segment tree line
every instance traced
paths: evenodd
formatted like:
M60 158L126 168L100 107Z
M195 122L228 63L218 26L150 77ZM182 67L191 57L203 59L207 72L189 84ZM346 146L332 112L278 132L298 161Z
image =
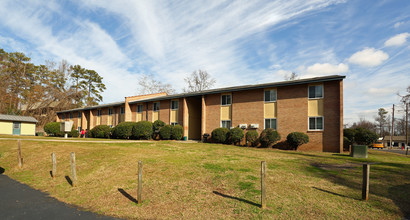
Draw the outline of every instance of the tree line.
M70 65L65 59L59 62L47 61L43 64L37 65L31 62L31 58L20 52L8 52L0 48L0 114L22 115L35 117L39 121L37 126L42 127L47 123L55 120L55 116L57 111L96 105L103 101L102 93L107 89L101 76L94 70L84 68L79 65ZM184 79L188 86L182 90L185 92L196 92L212 88L216 81L205 71L199 70L193 72ZM175 89L170 85L157 80L151 75L142 75L139 80L138 85L139 89L137 94L146 94L164 92L171 94L175 93Z
M379 137L387 136L391 135L392 127L393 125L394 136L405 136L406 134L406 118L406 114L410 116L409 112L406 113L406 106L410 104L410 86L408 86L404 95L396 94L401 97L400 102L397 106L396 104L394 122L392 126L392 117L390 114L392 113L383 108L379 108L376 117L374 117L374 121L370 121L363 118L360 118L358 122L354 122L351 126L345 126L345 128L352 128L354 129L359 127L367 129L374 132L379 135ZM400 114L401 116L397 113L403 113L405 114Z

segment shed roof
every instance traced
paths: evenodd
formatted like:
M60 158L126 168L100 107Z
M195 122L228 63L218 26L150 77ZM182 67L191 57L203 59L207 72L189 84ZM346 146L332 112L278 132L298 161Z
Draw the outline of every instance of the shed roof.
M27 122L35 123L39 122L33 117L29 116L22 116L12 115L8 115L0 114L0 121L4 121Z

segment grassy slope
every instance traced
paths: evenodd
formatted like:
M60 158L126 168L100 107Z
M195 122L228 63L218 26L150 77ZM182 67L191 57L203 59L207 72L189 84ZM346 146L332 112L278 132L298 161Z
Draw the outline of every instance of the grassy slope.
M16 140L0 140L0 167L6 169L4 173L12 178L48 193L59 200L103 214L127 218L151 218L170 219L179 218L194 219L273 218L314 218L399 219L410 212L410 159L405 156L374 151L370 152L369 159L355 159L342 154L320 153L308 153L262 149L210 144L189 144L166 141L146 143L67 143L22 141L23 156L25 164L22 170L17 168ZM379 163L371 166L370 183L370 194L368 202L361 201L361 188L362 168L360 163L365 161ZM267 210L260 210L260 160L267 160ZM124 195L128 194L135 198L137 193L137 174L138 160L144 161L143 176L143 203L137 205ZM69 152L76 152L77 164L78 186L74 188L69 185L65 177L70 175ZM51 160L51 152L57 153L57 177L54 181L50 178Z

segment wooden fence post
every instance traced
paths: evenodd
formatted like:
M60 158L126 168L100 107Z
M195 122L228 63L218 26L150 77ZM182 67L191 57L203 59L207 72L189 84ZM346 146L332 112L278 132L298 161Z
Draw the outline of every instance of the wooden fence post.
M22 168L23 164L23 161L21 149L21 141L19 138L18 143L18 167L21 168Z
M370 164L363 164L363 177L362 194L362 199L368 201L369 187L369 180L370 168Z
M76 153L72 152L70 154L71 167L72 179L72 185L73 187L77 185L77 178L76 174L75 161L75 154Z
M138 163L138 188L137 203L140 204L142 203L142 175L143 163L144 162L140 161Z
M56 155L54 152L51 154L52 160L52 179L54 180L56 176Z
M265 182L266 172L266 163L265 161L261 161L261 208L264 209L266 208L266 186Z

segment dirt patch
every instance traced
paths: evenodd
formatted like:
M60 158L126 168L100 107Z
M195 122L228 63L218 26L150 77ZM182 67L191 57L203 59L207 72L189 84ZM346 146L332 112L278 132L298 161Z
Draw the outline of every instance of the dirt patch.
M315 167L320 168L326 170L339 170L352 169L357 167L361 167L362 165L362 163L349 163L337 164L333 164L315 163L310 164Z

